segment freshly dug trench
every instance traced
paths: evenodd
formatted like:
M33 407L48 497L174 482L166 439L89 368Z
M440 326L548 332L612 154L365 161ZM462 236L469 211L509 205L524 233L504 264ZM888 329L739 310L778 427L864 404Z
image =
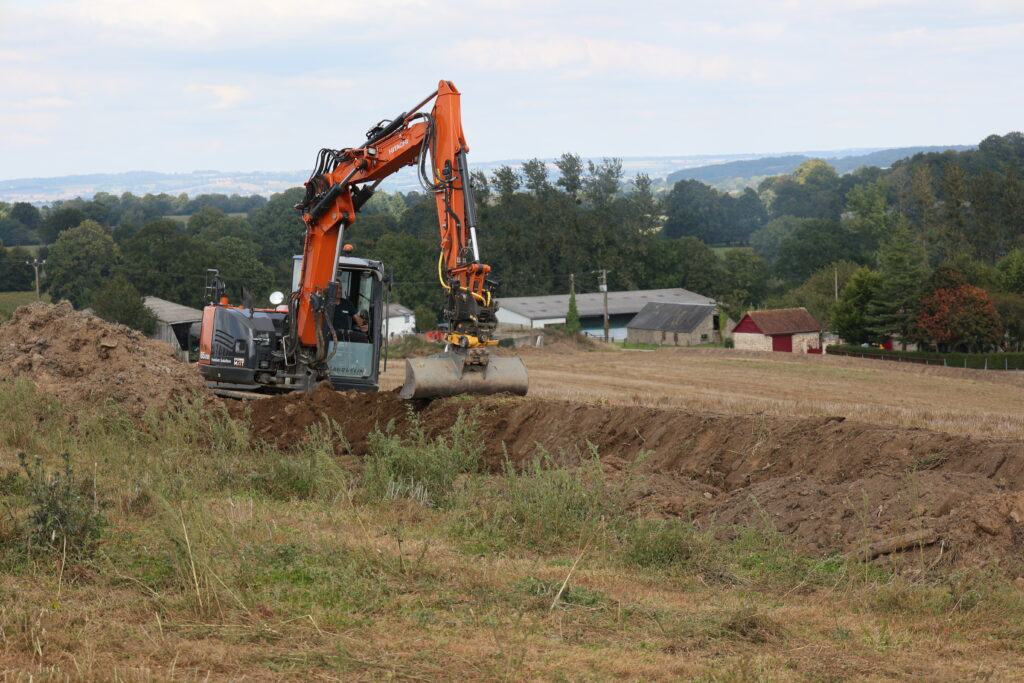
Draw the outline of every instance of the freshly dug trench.
M697 524L713 528L767 524L788 536L804 551L822 555L841 553L881 556L928 546L957 561L1005 560L1020 554L1024 530L1024 447L1020 441L957 436L924 430L876 426L835 417L787 418L758 415L719 415L626 406L603 406L502 396L406 402L393 393L368 394L338 393L320 387L313 392L266 399L251 405L254 435L287 447L301 439L306 427L327 417L338 422L357 456L367 453L367 435L391 424L401 432L415 415L430 437L444 434L462 411L476 411L485 450L485 466L498 472L505 454L516 463L527 460L544 450L561 463L572 465L593 445L612 474L643 452L649 453L642 467L646 482L634 496L652 514L693 516Z

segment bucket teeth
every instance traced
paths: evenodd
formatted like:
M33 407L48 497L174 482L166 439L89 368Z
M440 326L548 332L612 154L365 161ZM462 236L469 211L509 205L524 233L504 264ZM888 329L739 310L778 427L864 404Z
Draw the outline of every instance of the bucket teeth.
M485 353L469 354L451 351L422 358L406 359L406 381L399 395L405 399L437 398L465 394L484 395L506 393L523 396L528 391L528 375L522 360L517 358L492 357Z

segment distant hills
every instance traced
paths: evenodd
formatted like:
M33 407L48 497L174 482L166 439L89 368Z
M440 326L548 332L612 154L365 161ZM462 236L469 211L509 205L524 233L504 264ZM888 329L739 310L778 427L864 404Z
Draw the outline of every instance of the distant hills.
M0 201L12 202L19 201L41 204L61 199L90 198L98 192L117 194L128 192L138 195L149 193L186 194L192 197L201 194L255 194L267 196L302 184L308 177L308 171L264 172L229 172L203 170L187 173L165 173L150 171L136 171L112 174L91 174L44 178L25 178L0 181ZM696 179L724 190L739 189L749 184L756 185L763 177L791 172L802 162L812 158L824 158L842 174L865 165L888 167L895 161L922 152L971 149L976 146L933 146L886 149L858 149L771 155L741 154L658 157L628 157L622 159L624 176L627 180L639 173L646 173L660 185L671 184L683 179ZM397 173L382 184L381 189L406 192L420 189L414 169L410 167ZM489 174L501 165L519 166L523 158L487 162L471 161L472 168ZM547 160L555 176L553 160Z
M666 182L671 185L681 180L694 179L715 186L739 186L745 180L753 180L776 175L792 173L800 164L813 158L822 158L841 174L845 174L864 166L888 167L898 160L910 157L918 153L939 152L949 150L960 151L975 149L977 145L907 147L877 150L867 153L848 155L839 155L834 152L808 153L740 160L679 170L667 175ZM720 187L720 189L735 189L735 187Z

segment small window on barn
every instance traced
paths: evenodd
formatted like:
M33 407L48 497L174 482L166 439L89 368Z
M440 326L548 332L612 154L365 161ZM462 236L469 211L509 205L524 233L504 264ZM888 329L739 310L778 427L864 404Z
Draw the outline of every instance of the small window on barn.
M708 335L706 334L702 334L701 336L701 340L702 342L706 342L708 339Z
M410 321L410 315L408 314L404 314L404 321L405 323L409 323Z
M720 328L720 322L717 313L713 313L713 330L718 331Z

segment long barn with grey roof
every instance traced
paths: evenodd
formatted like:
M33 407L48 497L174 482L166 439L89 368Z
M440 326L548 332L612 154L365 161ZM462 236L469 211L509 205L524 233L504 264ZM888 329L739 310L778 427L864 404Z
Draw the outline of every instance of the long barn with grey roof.
M694 304L667 302L650 302L627 324L627 341L634 343L683 346L689 346L721 341L722 333L717 305L711 304ZM727 319L725 333L729 332L734 325L732 321Z
M626 326L645 306L653 302L714 305L714 300L682 288L607 292L610 334L613 339L622 340L626 339ZM548 325L564 324L568 312L569 294L541 296L500 298L497 319L504 329L528 328L542 328ZM584 332L592 336L601 336L603 331L604 294L598 292L576 294L576 302Z

